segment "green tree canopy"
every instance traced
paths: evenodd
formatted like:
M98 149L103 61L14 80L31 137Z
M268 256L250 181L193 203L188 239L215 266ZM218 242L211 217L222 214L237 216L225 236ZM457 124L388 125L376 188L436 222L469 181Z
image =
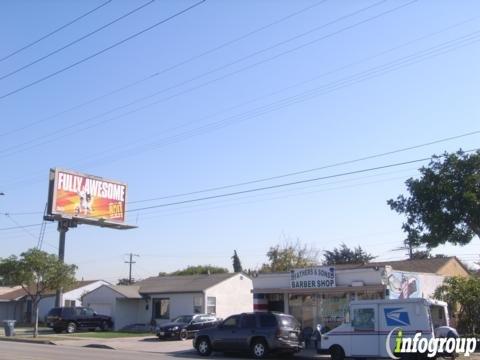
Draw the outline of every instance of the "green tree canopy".
M406 221L402 226L407 235L406 242L414 246L425 245L430 248L446 243L465 245L469 243L475 235L480 236L480 151L470 154L459 151L451 154L446 153L442 156L435 156L428 165L420 169L421 177L417 179L410 178L405 182L410 196L399 195L396 200L392 199L388 200L391 209L406 216Z
M343 242L338 248L334 248L333 250L324 252L324 265L345 264L361 264L368 263L376 257L364 251L360 246L353 249L348 248Z
M260 270L262 272L272 272L289 271L294 268L300 268L313 266L318 264L319 251L312 247L306 245L297 240L296 242L287 242L284 244L278 244L271 247L267 253L268 262L263 264Z
M67 288L75 283L75 277L76 266L65 264L59 260L56 256L37 249L31 249L21 254L20 257L13 255L4 259L0 259L0 277L3 284L10 286L21 286L31 299L35 316L34 336L38 336L38 304L42 297L49 290L53 290L63 288Z
M480 278L471 276L467 278L459 277L453 277L445 279L443 285L436 289L434 296L436 298L447 302L452 310L458 314L458 322L457 327L462 333L473 334L478 334L480 327Z
M228 273L228 269L220 267L209 265L198 265L194 266L188 266L187 268L175 271L169 274L172 275L189 275L210 274L219 274Z
M242 272L243 270L240 259L239 258L236 250L234 250L234 253L232 257L233 267L234 272L237 273Z

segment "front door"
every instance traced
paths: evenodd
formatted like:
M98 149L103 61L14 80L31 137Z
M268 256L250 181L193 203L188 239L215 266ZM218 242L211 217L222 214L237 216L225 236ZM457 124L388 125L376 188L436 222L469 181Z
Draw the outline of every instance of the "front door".
M352 324L353 332L351 340L351 356L379 356L379 349L380 342L378 310L378 305L356 305L352 307Z

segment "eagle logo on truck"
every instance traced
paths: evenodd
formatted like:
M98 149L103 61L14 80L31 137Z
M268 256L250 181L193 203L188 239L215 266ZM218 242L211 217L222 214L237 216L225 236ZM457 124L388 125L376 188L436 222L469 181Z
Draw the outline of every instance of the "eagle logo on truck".
M384 310L386 322L387 326L405 326L410 325L410 322L408 312L401 308L385 308Z

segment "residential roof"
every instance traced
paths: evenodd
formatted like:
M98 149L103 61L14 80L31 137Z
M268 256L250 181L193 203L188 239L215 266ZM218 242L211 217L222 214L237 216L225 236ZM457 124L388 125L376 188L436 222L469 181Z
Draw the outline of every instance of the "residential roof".
M23 297L28 295L26 291L19 286L11 287L12 291L8 291L1 293L0 291L0 301L13 301L21 299ZM69 291L80 288L101 280L81 280L83 281L78 281L74 283L75 284L63 292ZM52 290L48 289L47 291L43 293L42 297L55 295L57 290ZM34 291L35 287L31 287L31 291Z
M140 286L134 285L106 285L104 286L108 287L126 298L131 299L138 299L142 298L140 294L139 293Z
M228 273L224 274L198 275L176 276L165 276L151 277L137 283L136 285L140 286L140 293L144 294L161 293L195 292L201 292L213 286L238 274L239 273Z
M444 273L444 269L449 263L453 262L462 268L467 273L468 271L460 261L455 257L447 257L445 258L433 258L427 259L405 260L392 261L376 262L372 262L364 264L351 264L335 265L335 268L339 270L346 269L352 269L370 267L376 267L391 266L393 270L411 272L432 273L444 275L449 275Z

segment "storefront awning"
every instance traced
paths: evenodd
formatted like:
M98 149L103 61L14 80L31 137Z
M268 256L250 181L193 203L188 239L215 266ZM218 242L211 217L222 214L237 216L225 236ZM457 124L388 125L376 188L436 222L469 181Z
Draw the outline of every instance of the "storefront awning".
M329 288L269 288L257 288L253 289L253 293L260 293L267 294L278 293L301 294L330 294L350 292L350 293L361 292L372 292L385 291L386 287L385 285L365 285L356 287L348 286L340 286Z

